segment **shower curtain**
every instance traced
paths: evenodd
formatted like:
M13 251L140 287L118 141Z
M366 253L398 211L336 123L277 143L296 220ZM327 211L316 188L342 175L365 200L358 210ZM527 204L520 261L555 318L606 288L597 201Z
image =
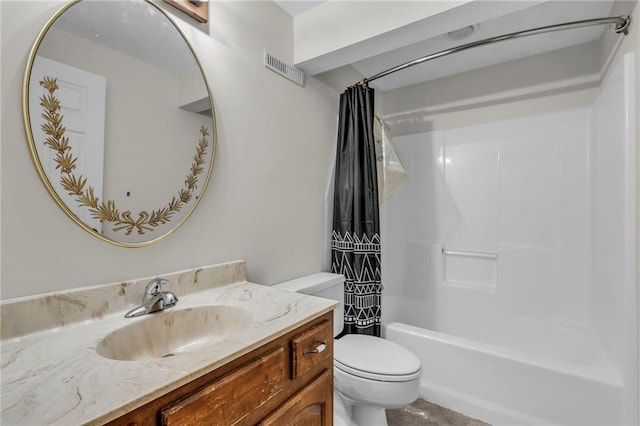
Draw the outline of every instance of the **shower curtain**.
M335 172L332 243L332 272L343 274L346 278L345 287L344 320L345 326L342 334L364 334L380 336L381 302L381 281L378 191L374 137L374 89L361 85L357 85L347 89L340 97L339 118Z

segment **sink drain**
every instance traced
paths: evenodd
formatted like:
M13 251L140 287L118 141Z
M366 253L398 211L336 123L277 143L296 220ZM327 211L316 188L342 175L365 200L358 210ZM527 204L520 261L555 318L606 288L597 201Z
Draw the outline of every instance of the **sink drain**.
M173 353L168 353L164 355L160 358L165 358L175 356L175 354Z

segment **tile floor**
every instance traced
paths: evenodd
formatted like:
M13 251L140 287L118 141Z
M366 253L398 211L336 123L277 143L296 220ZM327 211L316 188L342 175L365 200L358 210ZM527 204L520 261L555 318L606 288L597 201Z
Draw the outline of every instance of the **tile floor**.
M486 423L463 415L431 403L419 398L416 402L402 409L394 410L387 410L387 418L389 426L491 426Z

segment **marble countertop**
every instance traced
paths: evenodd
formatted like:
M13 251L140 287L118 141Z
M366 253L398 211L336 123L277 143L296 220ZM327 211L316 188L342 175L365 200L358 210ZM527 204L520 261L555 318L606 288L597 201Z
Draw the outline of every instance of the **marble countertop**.
M205 305L227 304L243 307L251 311L251 321L239 332L222 342L190 352L184 352L172 357L137 361L121 361L104 358L96 352L96 346L109 333L135 321L144 320L146 316L126 319L123 314L132 306L112 301L116 308L76 316L73 322L31 332L15 325L18 320L16 312L25 308L25 303L43 304L44 298L31 298L1 305L3 318L13 324L3 324L3 339L1 353L2 413L0 422L4 425L31 425L54 424L63 425L102 424L120 416L179 387L333 309L337 303L329 300L290 292L248 282L244 278L244 262L233 265L242 271L230 279L209 283L194 290L192 283L202 268L190 272L195 278L187 291L184 286L178 295L180 300L173 310ZM65 301L63 305L76 306L89 298L85 293L96 295L94 289L87 292L45 296ZM47 313L59 319L55 314L59 307L46 306ZM124 296L123 289L134 284L120 283L119 295ZM104 295L104 287L97 293ZM23 315L33 315L28 310Z

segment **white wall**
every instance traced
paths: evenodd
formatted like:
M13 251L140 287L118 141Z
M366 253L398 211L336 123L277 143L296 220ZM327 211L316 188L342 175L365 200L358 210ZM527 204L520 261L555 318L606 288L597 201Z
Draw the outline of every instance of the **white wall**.
M218 128L218 148L212 181L196 212L178 231L156 245L137 249L119 248L94 238L72 222L53 201L40 181L29 156L21 115L21 86L28 53L40 30L63 2L1 1L0 5L2 94L1 165L2 240L1 259L2 299L140 277L241 258L247 260L249 280L269 284L321 270L324 258L323 201L330 161L335 146L338 93L311 77L303 89L268 70L262 66L262 48L292 63L292 19L272 2L211 1L209 24L200 25L166 5L161 5L171 13L199 56L214 96Z

